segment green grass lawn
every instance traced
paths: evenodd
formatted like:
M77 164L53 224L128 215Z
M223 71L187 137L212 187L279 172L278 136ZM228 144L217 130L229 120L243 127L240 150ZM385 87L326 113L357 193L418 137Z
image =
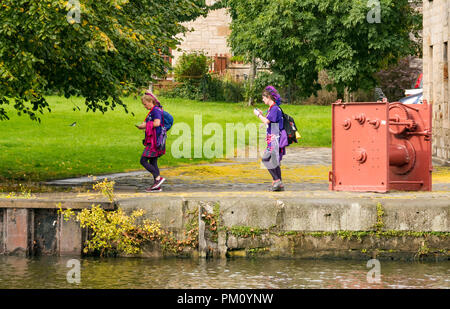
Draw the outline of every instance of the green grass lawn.
M0 121L0 180L27 181L39 181L87 175L94 175L144 169L140 166L139 161L143 148L142 144L143 132L135 128L134 124L142 122L147 114L139 99L129 98L124 99L129 108L130 113L126 114L122 108L102 114L98 112L86 112L82 98L65 99L61 97L52 96L48 98L52 112L41 115L41 123L29 120L28 116L18 116L12 108L8 106L10 121ZM194 115L202 115L203 128L206 124L213 122L220 124L225 130L225 123L250 123L261 124L252 112L253 108L239 103L200 102L180 99L160 98L164 108L174 116L176 124L186 123L194 133ZM283 105L284 112L294 117L303 138L294 147L331 147L331 108L319 106L293 106ZM211 162L218 159L194 158L174 158L171 153L171 144L178 137L169 133L166 155L160 159L159 166L164 167L190 163ZM260 103L257 107L263 110L268 109ZM203 135L203 142L212 136ZM79 106L81 110L73 111L74 106ZM77 126L70 126L75 121ZM192 142L192 154L194 147Z

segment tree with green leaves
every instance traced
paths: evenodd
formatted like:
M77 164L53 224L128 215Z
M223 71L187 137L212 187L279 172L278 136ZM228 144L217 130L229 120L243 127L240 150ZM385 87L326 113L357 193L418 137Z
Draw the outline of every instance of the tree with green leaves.
M295 89L303 97L307 97L321 89L318 79L320 71L325 71L332 81L328 88L337 90L338 96L343 98L345 88L350 92L362 89L368 90L376 84L375 73L395 63L400 59L408 55L420 54L421 46L418 33L422 25L421 14L415 10L411 2L407 0L232 0L225 0L221 3L228 8L232 18L230 44L235 54L246 55L248 61L255 57L270 64L271 70L284 76L290 89Z
M119 105L127 110L120 97L127 94L136 93L156 77L164 75L169 65L162 56L169 54L169 48L175 48L180 43L176 36L188 30L181 24L207 13L207 7L204 0L76 0L1 0L0 8L0 120L9 119L4 105L12 104L19 113L28 114L32 120L39 120L36 114L50 108L43 95L49 91L57 92L67 97L78 95L84 97L88 110L104 112Z

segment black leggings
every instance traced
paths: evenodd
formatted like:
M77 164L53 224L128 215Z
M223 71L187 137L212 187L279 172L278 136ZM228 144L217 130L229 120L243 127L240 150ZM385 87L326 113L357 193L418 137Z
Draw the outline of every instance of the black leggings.
M268 169L268 170L272 177L274 181L277 180L281 180L281 170L280 166L278 166L274 169Z
M148 171L152 174L155 180L160 174L160 172L157 163L158 157L149 158L144 156L142 156L140 162L141 165Z

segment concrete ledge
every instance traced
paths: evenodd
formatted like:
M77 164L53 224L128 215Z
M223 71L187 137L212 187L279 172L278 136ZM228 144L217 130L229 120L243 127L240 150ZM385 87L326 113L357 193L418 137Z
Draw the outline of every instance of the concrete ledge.
M432 160L433 165L436 166L450 166L450 160L442 159L444 158L433 157Z
M198 249L186 248L176 254L165 252L157 243L149 244L144 250L143 257L183 256L198 257L250 257L254 256L276 258L312 258L365 259L369 258L413 260L418 259L441 261L448 260L450 256L450 230L449 221L450 201L439 200L430 204L430 200L417 200L385 199L381 200L359 199L315 199L251 197L190 198L157 196L118 200L118 206L128 212L138 209L144 209L146 218L160 221L162 229L171 231L178 240L184 239L187 228L186 224L198 210ZM206 218L214 218L214 227L211 219Z
M145 210L144 219L158 220L163 230L171 232L177 240L184 240L189 227L198 226L198 245L190 245L175 253L166 253L165 245L156 241L146 244L142 257L158 257L170 255L194 257L223 257L255 256L299 258L364 258L382 255L387 258L404 259L427 256L433 259L448 260L450 249L450 200L442 198L425 198L403 199L385 195L381 198L362 198L340 195L340 198L316 198L293 194L285 196L267 194L255 196L236 193L230 196L199 195L187 197L151 194L136 196L121 196L114 204L84 196L65 200L56 198L38 199L0 199L0 254L81 254L83 241L86 235L77 223L64 221L57 211L59 201L63 208L73 208L76 212L98 203L109 211L119 207L129 213L137 209Z
M385 210L384 223L385 221L385 229L403 231L407 230L414 231L433 231L450 232L450 201L436 200L386 200L382 202L382 204Z
M12 199L0 198L0 208L17 208L35 209L33 208L42 209L59 209L59 203L61 203L61 208L66 209L70 208L73 209L80 209L91 208L92 204L99 205L104 209L109 210L113 210L115 207L114 203L107 202L103 201L94 200L90 201L84 200L73 200L69 198L67 199Z
M274 201L266 200L257 200L253 201L241 200L237 202L221 201L220 204L224 212L223 216L224 226L231 227L236 225L253 226L265 229L276 224L282 231L325 231L348 230L366 230L371 228L376 220L376 208L372 206L377 204L375 202L370 205L358 203L322 199L324 200L308 199L301 200L295 199L279 199Z
M197 209L197 205L191 201L188 203L187 199L179 198L161 199L157 197L151 198L143 197L145 198L136 198L120 200L117 202L117 206L128 212L138 209L143 209L145 212L144 217L152 220L156 219L160 222L162 227L167 230L172 230L179 231L184 230L186 214L190 211Z
M142 209L146 210L145 216L150 219L158 219L163 227L176 230L183 229L183 217L188 209L194 209L203 203L218 204L220 208L223 226L227 227L240 226L250 226L265 229L275 226L284 231L338 231L342 230L355 231L364 231L372 229L377 221L377 204L379 203L383 208L384 213L383 217L384 229L388 230L409 231L421 231L450 232L450 201L438 200L434 201L426 200L406 200L398 199L372 200L362 199L358 201L354 199L303 199L285 198L273 199L253 197L230 198L222 197L217 199L209 198L200 199L196 198L184 198L151 196L153 198L135 198L117 201L117 205L125 210Z

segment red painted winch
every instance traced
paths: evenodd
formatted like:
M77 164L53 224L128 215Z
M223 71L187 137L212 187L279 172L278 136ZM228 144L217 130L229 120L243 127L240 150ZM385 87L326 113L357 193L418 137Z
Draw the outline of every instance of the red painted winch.
M375 102L360 102L344 103L340 100L332 104L332 170L329 174L330 190L339 191L365 191L386 192L391 190L412 191L431 191L432 158L431 151L432 106L424 100L422 104L405 104L398 102L390 103L386 100Z

